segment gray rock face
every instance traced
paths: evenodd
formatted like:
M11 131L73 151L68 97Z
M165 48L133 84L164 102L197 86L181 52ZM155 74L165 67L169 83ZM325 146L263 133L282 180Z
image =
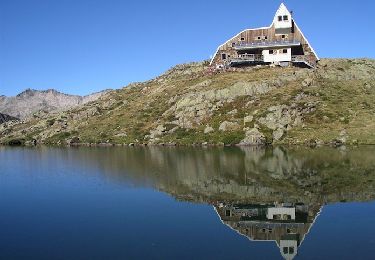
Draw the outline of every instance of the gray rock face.
M33 89L28 89L14 97L10 97L0 96L0 113L4 113L21 119L24 119L35 113L39 111L48 111L46 112L59 111L64 110L96 100L104 94L108 92L107 90L89 95L85 96L70 95L62 93L52 89L44 91L32 90Z
M275 106L271 107L268 109L269 113L264 117L259 119L259 123L260 123L266 126L270 129L275 130L279 128L283 128L284 127L292 122L292 118L296 116L296 111L294 110L290 110L287 106L283 105L279 105L281 106Z
M258 123L264 126L273 131L273 140L278 141L282 139L287 130L289 131L294 127L301 126L303 123L303 115L313 112L315 109L316 103L306 103L303 108L298 108L293 105L289 106L284 105L280 105L269 107L267 115L258 119Z
M0 124L2 124L9 121L17 121L20 119L10 116L9 115L0 113Z
M245 132L245 138L241 141L240 145L255 145L253 146L260 145L264 145L266 142L265 136L256 128L253 128Z

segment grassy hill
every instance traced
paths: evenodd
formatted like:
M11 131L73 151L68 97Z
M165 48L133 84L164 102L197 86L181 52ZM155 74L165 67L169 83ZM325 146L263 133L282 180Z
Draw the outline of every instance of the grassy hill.
M178 65L160 76L148 82L132 84L122 89L111 91L95 101L67 111L52 113L37 113L29 120L18 124L0 125L0 142L4 144L17 140L23 143L67 144L74 143L97 144L101 143L114 144L238 144L320 144L326 143L375 144L375 61L368 59L323 59L316 70L299 68L261 67L242 69L218 73L209 72L207 62Z

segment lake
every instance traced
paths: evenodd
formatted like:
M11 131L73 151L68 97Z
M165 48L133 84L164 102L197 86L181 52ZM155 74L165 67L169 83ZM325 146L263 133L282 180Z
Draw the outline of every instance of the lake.
M124 147L99 148L0 147L0 259L359 259L375 259L375 146L334 149L327 147L312 149L300 147L247 148Z

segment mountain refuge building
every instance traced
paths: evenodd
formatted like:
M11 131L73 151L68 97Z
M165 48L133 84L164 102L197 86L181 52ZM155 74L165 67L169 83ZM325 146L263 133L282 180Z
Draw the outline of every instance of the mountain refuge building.
M314 68L319 60L318 56L296 23L291 13L282 2L275 15L272 23L269 27L265 27L253 29L247 29L241 32L218 47L216 52L211 60L210 65L217 69L233 67L257 65L268 65L273 64L281 66L288 66L293 65Z

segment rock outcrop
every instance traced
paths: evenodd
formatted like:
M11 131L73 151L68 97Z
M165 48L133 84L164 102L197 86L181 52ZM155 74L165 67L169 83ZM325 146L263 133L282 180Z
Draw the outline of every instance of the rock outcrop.
M0 113L0 124L2 124L9 121L19 121L19 119L15 117L9 116L10 115Z

